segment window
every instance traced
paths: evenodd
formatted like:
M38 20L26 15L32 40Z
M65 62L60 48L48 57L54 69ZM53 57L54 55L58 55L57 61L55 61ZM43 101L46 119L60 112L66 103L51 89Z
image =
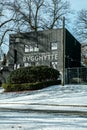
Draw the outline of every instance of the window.
M57 69L57 66L58 62L51 62L52 67L55 69Z
M31 66L35 66L35 63L33 62L29 63L24 63L24 67Z
M25 52L29 52L29 46L27 45L25 45Z
M34 51L37 52L39 51L39 48L38 47L34 47Z
M17 63L17 51L18 50L14 49L14 64Z
M39 50L39 48L35 46L27 45L25 45L25 52L38 52Z
M20 68L20 64L17 64L17 68Z
M18 38L17 37L15 41L16 43L20 42L20 39Z
M29 45L30 52L33 52L34 51L34 47L30 46Z
M24 63L24 67L31 66L31 64L29 63Z
M57 42L51 42L51 50L57 50Z

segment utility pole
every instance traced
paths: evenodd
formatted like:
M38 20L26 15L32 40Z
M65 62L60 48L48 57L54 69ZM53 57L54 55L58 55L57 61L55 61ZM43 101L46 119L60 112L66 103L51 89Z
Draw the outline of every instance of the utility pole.
M62 39L63 37L62 43L63 41L62 45L63 43L63 66L62 70L63 68L62 75L62 86L64 86L65 82L65 17L63 17L62 22L63 35Z

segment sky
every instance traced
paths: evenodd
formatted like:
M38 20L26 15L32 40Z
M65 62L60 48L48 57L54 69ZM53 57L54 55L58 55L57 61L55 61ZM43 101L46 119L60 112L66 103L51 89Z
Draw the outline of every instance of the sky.
M74 12L76 15L76 12L81 10L82 9L87 9L87 0L66 0L70 2L71 8L72 10L76 10ZM72 28L69 27L73 24L73 23L70 25L68 25L70 31L73 35ZM72 21L72 23L75 17L75 15L70 16L73 18L71 21Z
M70 7L72 11L73 9L73 14L69 15L69 18L70 22L68 22L67 26L66 24L66 28L71 32L71 34L75 36L75 38L77 38L74 33L73 27L74 29L75 22L77 19L77 12L81 11L82 9L86 9L87 11L87 0L66 0L70 2ZM79 40L79 39L78 38L78 40Z
M87 0L66 0L70 2L71 6L71 8L77 11L81 10L82 9L87 9Z

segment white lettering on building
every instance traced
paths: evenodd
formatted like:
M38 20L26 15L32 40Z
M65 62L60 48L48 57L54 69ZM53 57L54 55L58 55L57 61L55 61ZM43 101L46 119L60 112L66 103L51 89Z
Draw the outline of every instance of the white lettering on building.
M36 54L32 55L25 55L23 58L23 62L33 62L46 61L51 61L56 60L57 62L58 58L58 54L45 54L47 53L41 54L42 53L35 55Z

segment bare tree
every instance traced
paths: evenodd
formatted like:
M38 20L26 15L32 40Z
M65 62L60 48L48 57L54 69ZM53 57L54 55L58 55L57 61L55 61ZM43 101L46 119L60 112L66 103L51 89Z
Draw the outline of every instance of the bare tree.
M14 16L15 20L15 30L17 27L17 29L22 31L26 30L27 31L32 30L36 30L38 29L39 15L38 15L40 11L40 9L44 2L44 0L22 0L18 1L20 0L16 0L12 2L7 2L8 9L9 9Z
M46 22L44 24L45 28L51 29L59 27L60 25L61 18L64 16L67 16L70 12L71 14L70 7L70 3L68 1L58 0L51 0L51 3L47 3L49 4L45 6L47 6L47 11L46 9L47 13L47 18L46 16L44 21Z
M74 30L76 35L77 35L78 39L80 39L81 42L87 42L87 10L83 9L82 10L78 12L77 17L75 22L75 26Z
M87 43L87 10L85 9L80 10L77 14L77 16L75 20L75 26L73 30L74 30L74 34L76 35L78 40L82 43ZM82 54L81 55L83 64L86 65L87 65L87 59L86 52L87 50L86 49L87 45L86 44L82 44Z
M0 40L1 40L0 44L5 43L3 44L7 44L7 40L6 39L8 33L9 35L10 31L12 31L17 33L24 32L28 32L32 30L36 32L36 38L37 36L37 31L40 30L47 29L51 29L59 27L60 23L60 21L61 17L66 15L70 13L70 3L65 0L31 0L0 0L0 34ZM36 40L38 40L37 38Z
M4 0L3 1L2 0L0 1L0 47L4 43L4 37L5 37L5 35L10 31L12 31L12 29L9 27L12 21L14 21L13 17L9 17L9 15L7 16L7 13L8 11L6 10L5 6L6 7L5 1ZM6 11L7 11L7 12Z
M27 30L26 31L32 30L36 31L40 29L48 29L46 28L51 29L57 27L58 27L60 18L63 16L68 14L69 12L70 14L69 2L62 0L51 0L47 2L47 0L19 0L21 1L17 0L13 0L12 2L7 2L8 9L12 12L15 18L15 22L16 26L19 30L23 31Z

